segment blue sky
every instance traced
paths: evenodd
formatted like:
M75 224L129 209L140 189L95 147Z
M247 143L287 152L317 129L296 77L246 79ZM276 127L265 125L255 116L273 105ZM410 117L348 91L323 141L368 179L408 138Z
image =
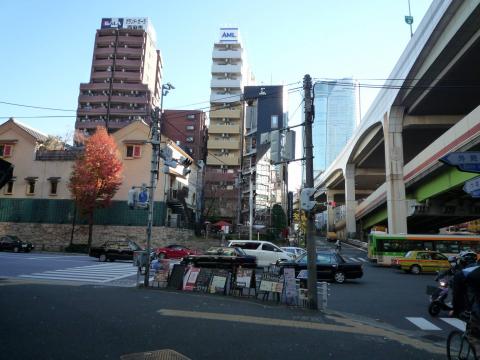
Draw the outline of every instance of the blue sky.
M288 84L302 81L304 74L308 73L314 78L338 78L352 76L364 84L382 84L389 74L410 39L409 26L403 21L408 12L408 0L282 0L204 1L114 0L91 1L17 0L3 2L0 8L0 30L3 35L0 60L0 102L5 102L71 110L76 110L80 83L89 81L95 32L99 28L102 17L150 17L157 34L157 47L161 50L164 62L163 79L176 87L164 100L164 108L208 108L212 47L222 26L239 26L250 65L258 84ZM44 133L63 136L74 131L75 111L66 112L32 109L0 103L0 123L12 116ZM410 0L415 30L433 0ZM364 115L378 90L361 89L361 111ZM291 115L301 102L300 94L296 93L289 97L289 108ZM301 111L297 111L290 121L292 125L300 122ZM53 116L70 116L63 118L23 118L30 116Z

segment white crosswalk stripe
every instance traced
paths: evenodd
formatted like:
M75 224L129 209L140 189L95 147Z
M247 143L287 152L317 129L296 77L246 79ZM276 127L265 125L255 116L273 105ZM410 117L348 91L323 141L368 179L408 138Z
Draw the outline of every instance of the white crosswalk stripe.
M455 318L440 318L441 320L458 329L462 331L465 331L466 325L467 324L463 321L459 319Z
M363 258L357 257L359 258L349 257L349 261L350 260L354 262L367 262L367 260Z
M130 263L118 263L116 264L101 264L95 265L74 267L65 269L55 270L29 274L21 275L19 277L24 278L28 278L52 280L59 280L76 281L96 283L104 283L132 276L136 274L137 272L136 268Z
M406 317L406 319L418 327L422 330L442 330L434 324L427 320L421 317Z
M422 317L406 317L407 320L422 330L432 331L447 330L451 330L448 326L440 328L441 324L438 326L432 322ZM453 318L437 318L450 326L465 332L465 322L459 319Z

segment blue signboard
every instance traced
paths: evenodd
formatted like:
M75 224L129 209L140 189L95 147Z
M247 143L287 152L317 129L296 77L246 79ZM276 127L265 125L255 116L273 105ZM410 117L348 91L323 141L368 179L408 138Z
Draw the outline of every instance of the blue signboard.
M473 198L480 198L480 176L475 178L474 178L465 182L463 189L466 193L470 194Z
M148 201L148 191L147 189L143 189L143 190L139 192L138 197L138 202L140 206L145 205Z
M480 152L476 152L472 151L473 152L454 152L450 153L439 159L439 160L448 165L457 167L459 171L475 173L480 173Z

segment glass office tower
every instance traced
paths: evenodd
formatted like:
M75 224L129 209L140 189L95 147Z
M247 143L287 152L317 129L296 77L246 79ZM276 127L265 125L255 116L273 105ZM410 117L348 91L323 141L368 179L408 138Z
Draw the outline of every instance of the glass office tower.
M314 176L325 170L335 159L349 140L357 123L357 117L358 117L356 96L357 90L356 84L352 78L345 78L332 81L319 81L314 84L314 98L315 114L313 126L313 150L314 158L313 162Z

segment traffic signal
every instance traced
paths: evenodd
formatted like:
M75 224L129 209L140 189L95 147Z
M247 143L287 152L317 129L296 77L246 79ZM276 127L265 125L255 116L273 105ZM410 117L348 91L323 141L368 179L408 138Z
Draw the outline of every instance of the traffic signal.
M191 171L191 169L189 169L189 167L193 162L191 159L183 157L182 156L179 160L179 163L183 166L183 170L182 172L183 176L184 176L188 175Z
M12 179L13 175L14 166L9 162L2 159L0 159L0 189L8 183Z
M315 190L312 188L305 188L301 190L300 202L300 206L302 210L310 211L311 210L315 207L316 203L315 201L310 200L311 196L314 194Z

